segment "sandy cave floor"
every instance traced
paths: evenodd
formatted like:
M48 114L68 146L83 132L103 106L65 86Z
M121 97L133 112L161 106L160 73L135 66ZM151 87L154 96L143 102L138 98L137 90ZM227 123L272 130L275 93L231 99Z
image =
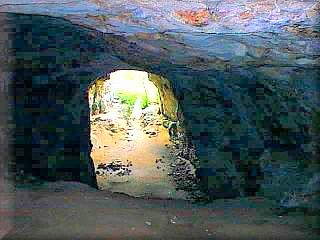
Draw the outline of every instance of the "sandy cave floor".
M92 117L91 132L91 139L93 146L91 156L94 162L97 176L98 185L100 189L114 192L125 193L131 196L140 197L171 199L188 199L188 193L182 190L177 190L173 177L171 175L171 165L174 161L172 151L174 147L169 138L168 130L163 126L158 115L153 113L149 114L149 119L143 118L137 120L133 119L125 120L122 116L115 119L109 119L110 112L102 114L96 115Z
M134 198L125 195L96 190L84 184L72 182L55 182L32 187L19 187L9 193L2 201L2 213L6 213L7 218L0 218L0 226L6 226L10 231L4 239L127 239L243 239L302 239L319 239L319 236L307 229L305 223L306 217L286 215L280 216L273 213L269 207L269 203L260 198L246 198L230 200L217 200L212 203L204 205L195 204L182 200L148 199ZM9 209L12 198L15 198L14 211ZM10 216L15 218L14 227L10 228Z

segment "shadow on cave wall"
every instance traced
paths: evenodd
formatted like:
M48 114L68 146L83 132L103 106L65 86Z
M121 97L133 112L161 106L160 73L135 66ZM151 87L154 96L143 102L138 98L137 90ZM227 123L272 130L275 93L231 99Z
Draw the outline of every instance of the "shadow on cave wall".
M8 15L8 28L12 34L12 47L14 56L12 92L13 99L12 112L14 119L14 154L15 160L12 166L14 171L26 175L31 174L36 177L47 180L71 180L84 182L96 187L93 165L89 155L90 150L89 141L89 108L85 93L89 79L93 78L92 73L80 71L80 65L88 62L89 58L85 53L98 51L99 45L92 42L89 36L80 31L75 31L67 24L63 25L59 24L59 20L46 21L44 17L20 15Z

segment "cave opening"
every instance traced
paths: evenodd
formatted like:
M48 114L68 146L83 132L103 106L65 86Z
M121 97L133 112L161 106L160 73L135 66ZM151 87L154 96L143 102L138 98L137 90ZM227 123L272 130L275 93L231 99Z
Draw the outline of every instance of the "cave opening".
M175 166L176 158L174 150L182 134L178 129L178 103L169 82L164 82L160 76L141 71L131 70L119 70L111 73L106 77L96 79L88 88L88 98L90 110L90 138L92 146L91 154L95 167L98 189L122 193L137 197L172 198L186 198L186 192L177 188L173 177L172 166Z

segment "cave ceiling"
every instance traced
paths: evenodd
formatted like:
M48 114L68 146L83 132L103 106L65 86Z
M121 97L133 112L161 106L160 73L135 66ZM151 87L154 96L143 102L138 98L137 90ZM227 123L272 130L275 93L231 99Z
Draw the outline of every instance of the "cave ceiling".
M5 12L44 15L62 18L87 28L93 29L106 34L110 33L123 36L154 55L180 65L202 70L213 68L222 70L229 66L241 67L246 66L258 67L263 66L298 67L305 68L319 68L319 22L318 11L320 7L320 2L315 0L250 0L241 1L233 0L218 1L204 0L189 1L185 0L119 0L115 1L99 0L0 0L0 12Z

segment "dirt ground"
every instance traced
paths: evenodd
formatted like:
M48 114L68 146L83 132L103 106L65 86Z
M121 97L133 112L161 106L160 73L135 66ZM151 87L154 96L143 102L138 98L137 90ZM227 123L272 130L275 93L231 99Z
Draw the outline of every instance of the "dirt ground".
M124 239L220 239L277 239L281 240L288 239L319 239L319 236L306 229L305 217L288 215L278 216L270 210L269 203L260 198L225 200L221 200L205 205L194 204L183 200L163 200L135 198L124 195L96 190L80 183L70 182L54 182L35 187L20 187L8 194L7 199L16 198L14 212L2 205L2 212L8 216L7 222L11 217L15 217L15 225L3 239ZM6 219L4 219L0 226L5 224Z
M91 123L91 139L93 146L91 156L94 162L96 170L98 185L101 190L107 190L113 192L124 193L130 196L169 199L188 199L188 193L182 190L178 190L171 173L171 165L174 162L172 152L173 145L170 141L168 131L162 124L160 117L151 107L145 111L146 114L136 119L131 118L127 119L124 117L120 106L115 106L106 113L92 116Z

